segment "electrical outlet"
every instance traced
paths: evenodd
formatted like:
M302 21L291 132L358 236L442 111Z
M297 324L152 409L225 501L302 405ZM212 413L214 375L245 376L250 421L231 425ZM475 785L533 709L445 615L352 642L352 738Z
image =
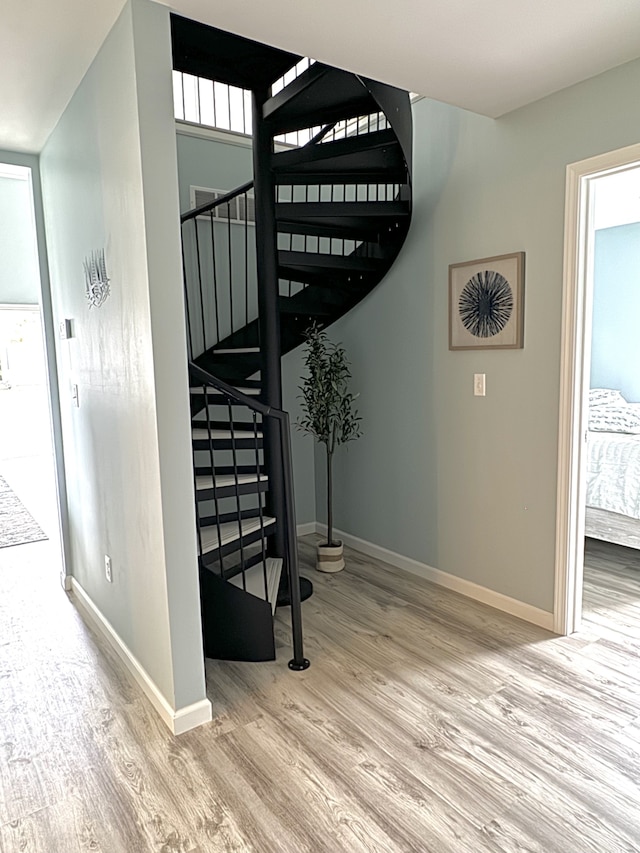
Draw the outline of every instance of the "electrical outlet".
M486 374L482 373L483 374L474 374L474 396L486 396Z
M104 559L105 563L105 573L107 582L111 583L113 582L112 567L112 563L110 555L105 555Z

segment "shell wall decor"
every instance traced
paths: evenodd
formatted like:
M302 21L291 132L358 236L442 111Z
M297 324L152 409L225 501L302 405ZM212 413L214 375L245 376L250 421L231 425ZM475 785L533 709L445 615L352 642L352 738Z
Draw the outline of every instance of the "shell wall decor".
M85 294L89 303L89 307L99 307L104 304L110 293L109 278L107 274L104 248L92 253L84 259L85 285Z

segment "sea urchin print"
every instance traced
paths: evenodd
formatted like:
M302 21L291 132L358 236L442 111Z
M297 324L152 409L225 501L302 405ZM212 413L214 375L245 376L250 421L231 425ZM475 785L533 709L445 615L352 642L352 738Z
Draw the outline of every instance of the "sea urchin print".
M487 338L494 336L504 329L513 311L514 303L511 287L506 278L493 270L484 270L478 272L471 277L460 294L458 306L460 318L464 326L474 337Z

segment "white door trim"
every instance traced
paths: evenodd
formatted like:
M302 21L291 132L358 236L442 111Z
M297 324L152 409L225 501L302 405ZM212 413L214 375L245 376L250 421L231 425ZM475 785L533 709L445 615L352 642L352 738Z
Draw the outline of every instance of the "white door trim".
M586 427L584 400L589 378L586 372L590 362L591 293L589 292L593 249L590 238L589 227L592 200L591 183L594 179L640 165L640 143L568 165L566 178L561 364L559 408L558 466L555 573L554 630L559 634L569 634L578 629L581 616L584 527L586 483L583 475Z

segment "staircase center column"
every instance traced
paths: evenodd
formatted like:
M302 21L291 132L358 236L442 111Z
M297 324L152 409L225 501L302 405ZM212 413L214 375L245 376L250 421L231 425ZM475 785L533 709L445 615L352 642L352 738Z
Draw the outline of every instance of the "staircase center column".
M262 107L268 96L267 90L253 92L253 161L255 204L255 228L257 248L257 269L260 339L262 366L262 383L264 402L280 409L282 401L280 329L278 303L277 237L275 217L275 184L271 168L273 144L269 127L262 118Z
M252 97L254 192L255 198L255 220L261 376L263 402L278 409L282 407L281 349L278 298L278 269L277 236L275 213L275 184L271 168L273 147L271 132L263 117L263 105L269 97L269 90L254 90ZM281 520L285 519L285 513L281 449L277 425L272 421L266 426L265 443L265 457L270 486L267 510ZM279 522L275 541L277 556L284 556L284 535L283 524Z

